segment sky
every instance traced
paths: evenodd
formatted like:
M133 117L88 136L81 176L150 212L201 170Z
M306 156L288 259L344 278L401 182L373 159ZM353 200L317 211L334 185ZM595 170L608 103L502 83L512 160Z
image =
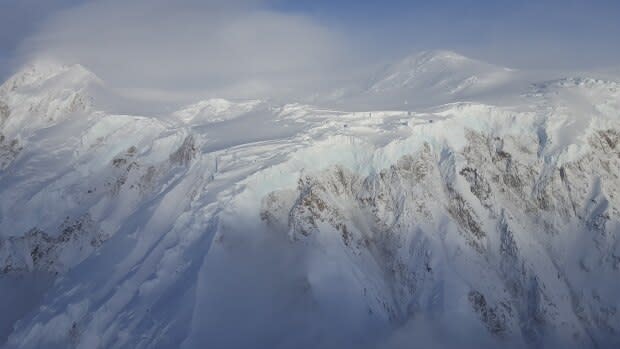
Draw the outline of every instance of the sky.
M616 39L620 33L620 1L612 0L441 0L434 1L398 0L387 1L322 0L281 1L278 6L285 10L309 14L347 33L351 39L358 40L372 52L384 52L401 55L418 50L441 49L453 50L474 57L520 68L545 68L550 67L585 68L619 63L620 41Z
M25 63L42 59L51 59L65 63L80 63L110 83L131 93L145 97L171 96L170 91L245 97L260 97L321 89L418 51L436 49L451 50L477 59L515 68L542 69L591 69L619 65L620 49L620 0L547 0L531 1L483 0L391 1L335 0L208 0L204 1L192 0L0 0L0 76L3 80Z

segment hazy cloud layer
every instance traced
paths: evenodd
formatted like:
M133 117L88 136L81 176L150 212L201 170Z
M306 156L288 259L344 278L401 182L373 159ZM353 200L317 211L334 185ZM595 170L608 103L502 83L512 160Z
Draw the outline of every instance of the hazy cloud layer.
M227 97L261 97L290 94L303 90L310 93L320 85L326 76L333 76L345 45L337 35L318 25L309 18L299 15L281 13L265 9L259 1L144 1L99 1L87 3L58 13L45 22L37 33L24 41L20 49L21 60L35 60L44 57L66 62L75 62L83 64L107 81L141 96L158 98L183 95L217 95ZM177 95L169 95L161 91L174 90Z

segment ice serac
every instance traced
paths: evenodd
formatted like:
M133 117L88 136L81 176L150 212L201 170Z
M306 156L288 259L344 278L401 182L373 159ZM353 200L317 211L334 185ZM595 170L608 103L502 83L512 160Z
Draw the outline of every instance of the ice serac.
M399 91L427 88L457 101L414 110L344 112L300 104L277 106L251 101L204 100L166 117L111 114L103 111L91 86L103 84L82 68L64 67L19 74L0 88L0 126L8 145L0 150L5 165L0 171L0 284L2 315L0 338L6 348L152 348L345 347L396 348L421 343L442 347L525 347L614 348L620 346L620 297L620 89L617 81L574 76L533 82L500 103L492 103L495 83L516 78L517 72L489 66L452 53L434 52L407 59L374 83L372 90L400 99ZM83 95L84 107L72 108L73 93ZM28 289L21 302L15 302L17 289Z

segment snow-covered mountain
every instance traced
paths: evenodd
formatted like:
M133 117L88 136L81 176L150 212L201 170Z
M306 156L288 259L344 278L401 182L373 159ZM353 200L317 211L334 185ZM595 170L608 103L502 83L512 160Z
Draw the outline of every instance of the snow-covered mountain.
M233 119L257 110L263 110L267 107L264 102L259 100L243 101L237 103L224 99L217 98L211 99L203 100L176 111L173 115L183 121L189 123L201 123L205 124L225 121Z
M331 96L336 104L357 106L362 105L368 108L375 108L379 107L391 109L405 110L413 108L428 107L439 104L465 100L476 97L490 97L502 92L514 92L514 88L504 91L516 84L520 87L522 80L518 71L475 60L450 51L427 51L409 56L372 74L359 83L344 89Z
M449 94L458 94L469 89L483 89L492 87L508 79L512 70L477 61L450 51L427 51L406 58L390 66L371 84L369 91L375 93L386 93L400 89L428 89Z
M357 111L341 111L301 104L274 105L268 102L207 99L160 116L109 113L99 102L106 84L83 67L43 63L27 67L0 86L0 299L0 342L7 348L242 348L445 347L619 347L620 321L620 84L613 80L571 76L548 80L479 62L448 52L431 52L409 58L390 67L363 90L342 98L351 109L357 99L365 101ZM407 108L393 109L406 99Z

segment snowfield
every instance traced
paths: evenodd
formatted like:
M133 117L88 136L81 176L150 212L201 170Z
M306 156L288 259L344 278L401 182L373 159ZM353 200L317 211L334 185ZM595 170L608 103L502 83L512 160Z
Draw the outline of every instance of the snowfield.
M83 67L40 62L25 68L0 86L0 295L0 345L6 348L402 348L421 344L432 347L519 347L620 348L620 83L613 79L533 74L486 64L450 52L434 51L406 58L339 96L319 99L314 105L208 99L160 115L130 115L108 111L111 93L103 82Z

